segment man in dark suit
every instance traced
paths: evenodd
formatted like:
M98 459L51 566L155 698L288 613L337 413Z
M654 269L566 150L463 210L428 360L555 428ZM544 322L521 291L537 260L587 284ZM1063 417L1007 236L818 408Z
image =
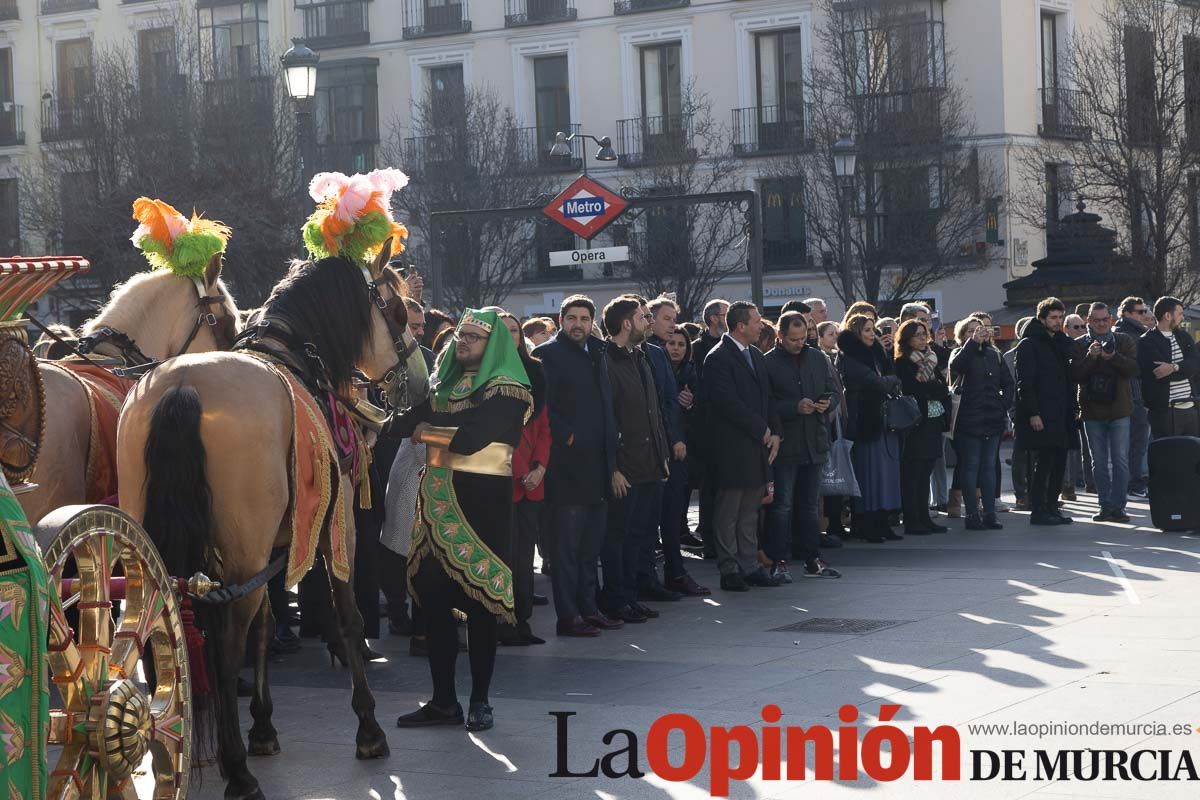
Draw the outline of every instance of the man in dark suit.
M604 341L591 335L596 306L588 297L577 295L564 299L560 312L560 329L556 336L536 348L533 354L544 363L547 393L547 406L551 428L551 465L546 477L546 490L554 541L552 586L558 620L557 633L562 636L597 636L601 629L621 627L623 623L600 614L596 600L596 563L604 544L610 479L616 465L617 435Z
M763 355L754 345L761 333L762 323L757 307L747 301L730 304L726 317L728 332L705 358L704 383L712 456L710 464L716 489L713 529L723 590L745 591L749 586L772 586L779 585L757 563L757 515L769 478L770 465L779 451L781 423L771 404L769 378Z
M1170 296L1157 299L1153 308L1156 326L1147 331L1138 341L1138 353L1143 399L1148 411L1152 438L1157 439L1166 436L1200 436L1200 411L1196 410L1194 397L1200 394L1200 359L1191 336L1179 329L1184 319L1184 306L1180 300Z
M713 526L715 495L715 487L711 474L711 462L714 457L705 422L706 409L703 388L703 368L708 353L719 344L727 329L726 316L729 305L728 301L713 298L704 306L702 314L705 329L692 345L693 359L700 384L694 414L694 422L699 428L694 442L699 446L693 454L692 463L699 487L699 515L697 533L703 541L705 558L716 558L713 536Z

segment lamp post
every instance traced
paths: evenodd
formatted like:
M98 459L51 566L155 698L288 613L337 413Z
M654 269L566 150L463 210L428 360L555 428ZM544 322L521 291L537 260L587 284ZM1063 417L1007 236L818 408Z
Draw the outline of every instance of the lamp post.
M851 267L850 211L854 188L857 159L856 143L851 135L845 133L832 147L835 175L838 180L841 218L842 259L841 270L843 299L848 308L853 302L853 278Z
M571 157L570 143L577 139L590 139L599 145L594 157L598 162L613 162L619 159L612 145L610 137L606 136L599 138L590 134L580 133L573 133L568 135L560 131L555 134L555 142L550 149L549 154L554 157ZM585 148L583 152L583 174L587 176L587 156Z
M293 45L280 58L288 94L294 102L297 133L300 152L301 196L306 193L306 179L315 168L315 138L313 104L316 91L317 67L321 56L309 48L299 39L293 39Z

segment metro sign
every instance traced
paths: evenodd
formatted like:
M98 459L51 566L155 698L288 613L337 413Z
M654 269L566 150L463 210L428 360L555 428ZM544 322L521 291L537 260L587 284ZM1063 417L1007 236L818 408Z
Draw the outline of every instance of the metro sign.
M571 232L587 240L591 239L619 217L629 205L627 201L604 186L586 176L580 176L550 202L543 210L544 214Z

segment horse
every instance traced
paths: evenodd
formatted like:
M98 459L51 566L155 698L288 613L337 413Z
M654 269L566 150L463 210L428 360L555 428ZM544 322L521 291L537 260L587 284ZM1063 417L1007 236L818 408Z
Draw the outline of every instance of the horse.
M83 340L91 343L93 355L106 359L118 359L125 367L186 353L204 352L231 346L239 328L236 304L220 277L223 263L219 255L210 260L203 280L194 280L160 269L135 275L114 290L107 305L83 327ZM62 362L42 361L37 365L44 387L44 430L35 468L27 480L37 487L17 496L29 520L37 520L58 507L88 502L88 462L96 457L93 448L101 447L111 454L115 447L115 428L107 433L112 441L94 441L91 401L86 386ZM122 397L115 397L114 422Z
M273 550L290 544L289 508L294 498L290 475L294 422L291 397L279 374L259 357L236 351L173 358L142 380L127 400L117 437L121 507L144 525L175 576L215 567L224 586L244 584L267 569ZM347 397L353 369L361 371L393 401L404 391L413 405L423 400L429 377L419 348L408 331L403 282L387 265L390 242L368 267L337 257L294 263L257 316L257 325L277 332L271 342L325 375L338 397ZM214 719L219 766L227 783L225 797L245 800L264 797L247 764L247 752L239 729L236 681L252 626L256 632L254 695L251 704L250 751L257 756L279 753L267 677L267 646L275 627L262 585L231 603L208 608L205 617L206 653L216 674ZM363 624L349 581L338 580L329 570L336 616L353 677L352 709L358 717L356 756L361 759L388 756L386 736L376 721L361 648ZM340 476L350 566L354 563L352 488L349 476ZM332 547L327 525L323 527L318 546L329 565Z

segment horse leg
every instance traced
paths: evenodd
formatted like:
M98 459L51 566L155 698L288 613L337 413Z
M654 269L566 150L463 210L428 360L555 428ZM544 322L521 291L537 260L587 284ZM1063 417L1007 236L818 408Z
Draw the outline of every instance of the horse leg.
M265 602L265 592L261 588L229 606L217 662L219 711L217 716L218 732L218 747L221 771L227 782L224 797L228 800L266 800L257 781L247 766L247 751L241 735L237 694L237 677L245 658L246 643L252 619L258 614L261 604Z
M273 706L269 686L269 649L275 633L275 620L269 601L264 597L260 610L253 625L253 637L255 678L254 693L250 705L250 711L254 721L248 735L250 755L263 756L278 754L280 749L276 731L271 720Z
M367 681L365 663L362 650L364 623L354 597L352 581L342 581L335 578L330 570L330 585L339 629L352 673L352 707L359 720L359 725L356 738L356 758L363 759L386 757L390 753L385 735L375 717L375 702ZM327 565L333 564L328 547L323 547Z

